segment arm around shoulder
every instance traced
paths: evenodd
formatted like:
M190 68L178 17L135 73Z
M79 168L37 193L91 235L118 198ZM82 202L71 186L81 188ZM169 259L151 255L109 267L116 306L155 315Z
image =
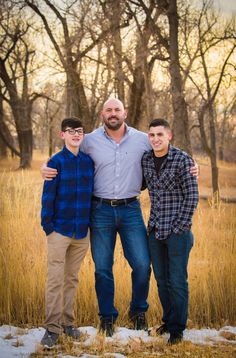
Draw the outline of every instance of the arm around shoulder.
M40 170L41 174L43 179L47 181L51 181L56 177L57 173L58 173L56 168L51 167L49 163L51 163L51 159L48 159L47 162L44 162L41 167Z

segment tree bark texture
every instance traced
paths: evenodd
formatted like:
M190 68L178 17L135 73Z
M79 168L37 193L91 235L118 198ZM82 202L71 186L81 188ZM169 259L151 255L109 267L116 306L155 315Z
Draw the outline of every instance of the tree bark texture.
M67 85L66 83L67 99L66 116L74 116L80 118L83 123L87 132L93 130L93 121L90 114L90 111L83 84L79 75L76 70L71 65L67 70L66 74L67 76Z
M9 148L10 149L12 154L14 154L20 156L20 155L19 151L15 148L14 140L11 134L9 129L4 120L4 114L3 105L3 101L1 97L0 98L0 156L5 157L7 154L7 148Z
M151 72L152 68L148 64L148 55L149 51L147 46L149 41L152 34L152 29L150 23L150 15L148 15L145 24L143 31L139 33L136 46L135 53L135 63L133 73L133 77L132 84L130 88L128 108L129 108L128 119L128 123L136 128L139 128L139 123L141 120L142 112L145 107L144 100L150 92L150 84L149 80L151 76ZM147 118L148 122L152 118Z
M188 115L186 102L184 96L183 90L182 79L180 69L179 55L178 38L178 17L176 0L170 0L167 14L169 23L169 45L170 65L169 67L171 79L171 85L172 101L174 116L173 126L174 144L181 149L192 155L192 152L189 131Z
M30 167L31 165L33 146L33 136L32 131L31 112L32 106L30 103L27 92L26 90L21 97L18 95L17 90L16 84L12 82L8 74L6 69L5 62L0 59L0 71L1 77L8 91L10 100L9 103L11 107L16 127L18 137L20 152L20 168L24 169Z

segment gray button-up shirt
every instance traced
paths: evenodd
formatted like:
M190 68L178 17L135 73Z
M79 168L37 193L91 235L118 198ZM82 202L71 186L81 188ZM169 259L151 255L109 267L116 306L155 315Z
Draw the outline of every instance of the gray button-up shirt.
M87 154L93 159L95 166L94 189L94 195L101 198L116 199L123 199L133 197L139 195L142 182L142 172L141 161L143 154L151 148L146 134L126 125L126 132L120 143L118 144L108 135L103 126L86 135L81 145L81 150Z

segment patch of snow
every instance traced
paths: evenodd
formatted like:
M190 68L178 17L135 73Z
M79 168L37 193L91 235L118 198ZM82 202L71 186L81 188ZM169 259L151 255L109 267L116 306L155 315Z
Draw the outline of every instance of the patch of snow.
M5 358L28 358L30 354L36 352L45 331L45 328L23 329L8 325L0 326L0 357ZM236 327L226 326L218 330L206 328L207 329L187 329L184 333L184 341L190 341L195 344L202 344L211 345L215 343L225 342L229 342L222 333L225 332L236 334ZM113 337L105 337L107 342L115 342L125 346L129 341L136 340L140 340L143 342L149 342L155 340L157 337L150 337L146 331L139 331L121 327L116 327ZM96 339L98 332L96 328L89 326L87 327L80 327L80 331L84 334L86 334L83 344L88 346L92 344ZM107 353L108 357L121 358L125 358L125 356L119 353ZM95 355L85 354L80 358L99 358ZM61 355L60 358L74 358L72 355ZM169 335L166 334L162 337L167 341ZM236 344L236 340L230 340L230 344Z
M220 333L225 331L236 334L236 327L226 326L224 327L223 327L219 330L207 328L208 329L199 329L201 330L193 329L189 330L189 329L185 330L184 333L184 340L189 341L190 341L195 344L204 344L213 345L214 343L225 342L229 342L227 339L220 335ZM229 341L233 344L236 344L236 341Z
M29 357L30 354L35 352L40 341L45 331L43 328L27 329L23 329L11 326L4 325L0 327L0 357L8 358L12 358L16 357L25 358Z

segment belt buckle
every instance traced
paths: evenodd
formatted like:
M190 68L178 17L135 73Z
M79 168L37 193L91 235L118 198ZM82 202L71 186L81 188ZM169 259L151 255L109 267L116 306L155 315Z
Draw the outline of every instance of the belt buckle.
M111 200L110 204L111 204L112 207L115 207L119 205L115 203L113 203L117 201L116 198L115 200Z

